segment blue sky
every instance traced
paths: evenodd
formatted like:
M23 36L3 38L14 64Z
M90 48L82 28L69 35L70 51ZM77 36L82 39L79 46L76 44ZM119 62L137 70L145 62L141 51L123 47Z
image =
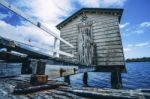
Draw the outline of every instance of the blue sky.
M37 19L57 34L59 35L59 31L55 28L55 26L69 16L83 7L97 7L108 8L106 7L115 8L122 8L125 10L124 11L120 25L120 29L122 37L123 45L125 56L125 58L149 57L150 57L150 32L149 34L150 28L150 0L32 0L32 4L30 0L5 0L10 2L25 13L26 14L30 15L33 19ZM47 49L53 45L53 38L44 32L40 30L36 27L30 24L29 23L7 9L1 6L0 7L0 36L3 36L8 38L15 39L15 40L28 43L28 39L29 40L33 41L31 43L38 46L43 46L44 44Z

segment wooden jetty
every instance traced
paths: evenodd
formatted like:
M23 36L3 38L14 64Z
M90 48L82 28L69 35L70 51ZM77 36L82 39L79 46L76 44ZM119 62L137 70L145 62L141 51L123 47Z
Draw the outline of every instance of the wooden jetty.
M18 76L20 77L8 78L0 78L0 99L149 99L150 97L150 90L139 89L135 90L126 90L103 88L94 88L84 87L80 88L76 87L71 87L67 85L67 83L56 81L49 81L48 84L41 85L35 86L36 87L30 85L29 81L22 78L26 77L22 75ZM43 89L43 91L39 91L39 89ZM31 87L26 88L26 86L30 86ZM36 88L39 87L38 89ZM44 90L45 89L47 90Z
M39 28L51 35L55 38L54 44L54 48L48 51L53 52L53 55L49 55L41 51L34 50L32 47L36 47L37 46L27 44L13 40L8 39L0 36L0 60L2 60L0 63L0 74L5 77L8 77L7 73L9 74L14 65L10 65L12 64L17 63L21 64L20 74L31 74L30 81L30 85L37 86L43 84L47 84L48 79L48 75L46 72L47 67L52 67L56 68L58 66L60 67L56 70L54 72L51 68L49 77L53 78L58 77L65 77L64 81L70 83L70 77L68 76L79 73L84 73L83 78L84 85L88 85L88 72L92 71L93 72L111 72L111 80L112 88L122 88L122 84L121 73L126 71L125 66L124 57L119 28L119 24L123 10L123 9L86 8L80 10L56 26L62 32L60 37L41 24L40 22L32 20L28 15L26 15L18 9L9 3L4 0L0 0L0 4L9 9ZM56 50L56 44L59 39L60 41L60 50ZM16 76L14 71L11 76ZM20 54L13 53L13 51L14 51ZM5 48L7 50L1 50ZM5 70L7 72L1 72ZM59 57L56 55L59 54Z

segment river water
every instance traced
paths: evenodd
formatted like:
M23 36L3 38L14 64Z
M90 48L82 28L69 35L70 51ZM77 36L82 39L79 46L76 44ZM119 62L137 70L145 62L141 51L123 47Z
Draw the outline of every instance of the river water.
M123 81L123 85L124 89L129 89L150 88L150 62L129 62L131 63L126 63L127 73L123 73L122 75ZM111 88L110 79L110 73L101 73L95 72L97 73L91 72L89 72L89 77L88 81L89 87L93 87L106 88ZM76 86L78 87L83 86L82 78L83 74L79 74L71 76L71 84L72 86Z

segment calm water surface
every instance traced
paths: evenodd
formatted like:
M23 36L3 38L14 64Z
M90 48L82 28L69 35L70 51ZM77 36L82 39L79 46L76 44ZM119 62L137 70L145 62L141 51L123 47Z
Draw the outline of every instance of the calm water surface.
M126 63L127 73L123 73L122 75L123 81L123 85L124 89L131 89L146 88L150 88L150 62L133 62L129 63ZM97 72L95 73L91 72L87 74L89 74L89 80L88 78L89 86L92 87L107 88L111 88L110 79L110 73L97 73ZM71 85L74 86L79 86L77 87L83 86L82 79L83 74L79 74L71 76Z

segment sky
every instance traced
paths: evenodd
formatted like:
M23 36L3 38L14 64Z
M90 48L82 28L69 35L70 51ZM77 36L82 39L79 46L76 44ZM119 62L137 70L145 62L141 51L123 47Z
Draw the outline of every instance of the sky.
M146 57L150 57L150 4L150 0L6 0L18 8L23 12L28 15L34 20L38 20L58 35L59 35L59 30L57 30L55 26L62 21L80 9L84 7L109 8L123 8L124 10L120 24L120 29L122 40L125 57L126 58L135 58ZM47 49L53 47L53 43L54 41L53 37L41 30L31 24L22 18L18 16L14 13L0 5L0 36L4 37L21 42L27 43L35 46L40 47Z

